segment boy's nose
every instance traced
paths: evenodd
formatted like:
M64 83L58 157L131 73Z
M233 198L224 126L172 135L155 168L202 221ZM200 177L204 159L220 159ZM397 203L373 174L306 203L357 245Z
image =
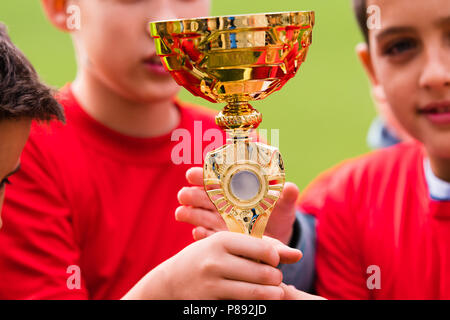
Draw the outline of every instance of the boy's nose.
M157 20L170 20L177 19L180 17L178 17L176 12L176 8L173 2L175 1L160 0L159 2L158 11L156 12Z
M446 89L450 88L450 58L446 56L441 56L435 55L428 58L421 75L420 80L420 86L427 89L432 89L439 90Z

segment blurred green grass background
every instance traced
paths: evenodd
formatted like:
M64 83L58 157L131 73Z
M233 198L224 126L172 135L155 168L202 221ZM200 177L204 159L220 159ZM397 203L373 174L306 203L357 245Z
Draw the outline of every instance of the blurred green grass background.
M212 15L221 15L301 10L314 10L316 14L316 25L313 32L313 42L306 61L302 66L300 72L280 91L261 102L252 103L263 115L263 122L261 128L268 129L270 138L270 129L279 129L280 149L286 164L287 179L296 183L303 189L318 173L349 157L353 157L368 151L366 136L371 121L376 114L370 97L368 81L356 57L355 47L362 39L353 16L350 0L284 0L280 1L268 0L212 0ZM76 66L70 36L54 29L46 19L37 0L0 0L0 20L8 26L12 39L31 61L44 81L53 86L60 87L75 78ZM180 95L182 99L219 110L224 106L217 104L213 104L192 96L183 89Z

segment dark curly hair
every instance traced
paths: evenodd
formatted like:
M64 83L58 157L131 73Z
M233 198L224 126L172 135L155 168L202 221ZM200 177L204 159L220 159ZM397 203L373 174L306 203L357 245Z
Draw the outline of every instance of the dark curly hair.
M359 26L364 36L366 42L368 43L368 37L367 16L367 0L353 0L353 9Z
M40 81L38 76L31 64L19 49L13 45L8 35L5 25L0 22L0 121L4 120L28 118L44 121L49 121L55 119L65 122L64 111L53 96L54 92Z

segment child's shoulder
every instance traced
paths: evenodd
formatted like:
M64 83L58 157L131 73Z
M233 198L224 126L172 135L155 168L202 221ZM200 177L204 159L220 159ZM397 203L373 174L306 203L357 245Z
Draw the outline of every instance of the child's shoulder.
M384 175L390 175L395 168L399 169L404 168L413 162L415 162L422 153L422 149L420 144L416 142L409 142L405 143L402 143L389 147L370 152L361 156L346 160L334 167L330 169L323 174L325 178L328 176L328 178L339 181L343 178L351 178L359 180L365 178L375 178L381 174Z
M343 162L332 169L331 172L334 171L337 178L344 177L353 177L357 179L368 178L374 178L380 175L390 175L394 169L405 169L412 164L417 162L418 158L422 156L422 145L414 140L410 142L400 143L390 147L384 148L370 152L361 156L350 159Z
M370 152L361 156L346 160L322 173L312 182L307 187L302 193L299 202L300 206L304 211L309 212L314 211L315 208L321 207L327 196L337 193L347 197L352 193L360 192L365 193L375 189L383 182L396 180L399 176L417 172L416 167L422 162L423 152L422 145L417 142L408 142Z

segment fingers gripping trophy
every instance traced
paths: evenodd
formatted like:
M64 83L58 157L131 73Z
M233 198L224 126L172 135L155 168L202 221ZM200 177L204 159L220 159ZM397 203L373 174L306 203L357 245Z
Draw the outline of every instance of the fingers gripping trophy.
M208 153L204 161L204 186L209 197L225 221L229 230L247 234L261 238L273 208L279 198L285 182L285 170L281 154L277 148L252 140L251 133L262 122L262 115L248 103L253 100L260 100L283 87L297 72L301 64L305 59L312 40L312 29L314 25L314 12L310 11L211 17L192 19L152 22L150 26L151 34L155 39L157 54L161 57L163 64L177 82L195 95L202 97L209 101L227 104L216 117L216 124L227 133L227 144Z

